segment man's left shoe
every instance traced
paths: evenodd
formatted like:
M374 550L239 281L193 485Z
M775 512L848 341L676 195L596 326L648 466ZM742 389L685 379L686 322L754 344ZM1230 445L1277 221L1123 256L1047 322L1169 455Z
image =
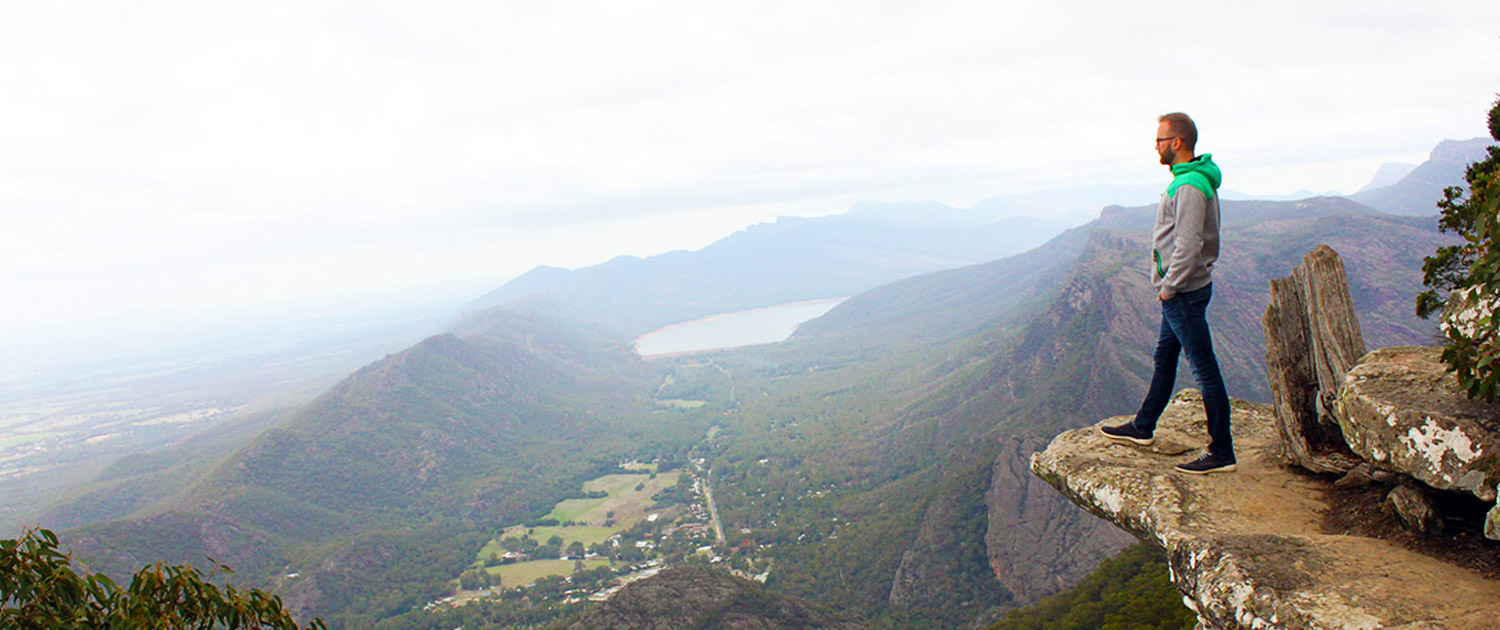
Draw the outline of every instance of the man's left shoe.
M1106 426L1102 425L1098 427L1099 432L1110 439L1132 443L1143 446L1151 446L1155 441L1152 433L1141 431L1131 422L1122 425L1114 426Z
M1193 461L1176 465L1175 469L1179 472L1202 475L1224 472L1234 472L1236 468L1236 461L1233 456L1221 457L1207 453Z

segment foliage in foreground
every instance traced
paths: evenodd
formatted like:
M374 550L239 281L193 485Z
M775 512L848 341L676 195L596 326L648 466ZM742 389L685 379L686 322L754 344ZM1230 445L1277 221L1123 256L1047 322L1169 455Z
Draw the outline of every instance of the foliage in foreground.
M1442 247L1423 261L1424 283L1429 289L1418 296L1416 308L1418 316L1427 317L1444 307L1443 293L1449 295L1441 329L1447 341L1441 358L1456 375L1462 389L1471 397L1493 402L1500 396L1500 320L1496 316L1500 305L1500 243L1500 172L1500 148L1490 147L1487 159L1469 166L1466 171L1467 198L1460 187L1449 187L1437 205L1441 211L1439 225L1442 230L1459 234L1465 240L1461 244ZM1496 100L1488 115L1491 137L1500 142L1500 99Z
M1139 544L1106 561L1075 588L1046 598L1030 606L1014 611L989 630L1189 630L1196 625L1196 615L1181 604L1181 596L1168 579L1165 555L1159 547L1149 544Z
M205 580L205 575L191 566L150 565L137 572L128 588L122 589L103 574L80 574L71 569L69 557L59 550L57 535L46 529L26 530L19 539L0 540L0 627L26 629L81 628L138 629L253 629L298 630L298 625L284 609L279 598L256 589L239 590L232 586L219 587ZM322 630L323 623L314 619L306 628Z

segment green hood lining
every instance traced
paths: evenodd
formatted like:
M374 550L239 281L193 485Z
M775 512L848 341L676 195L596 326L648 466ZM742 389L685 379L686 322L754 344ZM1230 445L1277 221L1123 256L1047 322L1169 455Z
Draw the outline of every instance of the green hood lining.
M1212 161L1212 154L1205 153L1191 161L1172 165L1171 170L1175 177L1167 190L1168 196L1175 196L1176 189L1184 184L1190 185L1201 191L1206 199L1213 199L1222 180L1221 172L1217 165Z

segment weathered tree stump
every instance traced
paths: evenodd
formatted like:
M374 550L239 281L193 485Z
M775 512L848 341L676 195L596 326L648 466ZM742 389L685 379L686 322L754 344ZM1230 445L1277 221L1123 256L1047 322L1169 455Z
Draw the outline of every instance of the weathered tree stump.
M1346 444L1339 425L1329 414L1347 373L1366 351L1341 259L1334 250L1322 244L1306 256L1289 277L1270 281L1270 302L1263 318L1266 347L1267 377L1272 394L1278 429L1283 439L1285 461L1319 473L1345 473L1360 462Z

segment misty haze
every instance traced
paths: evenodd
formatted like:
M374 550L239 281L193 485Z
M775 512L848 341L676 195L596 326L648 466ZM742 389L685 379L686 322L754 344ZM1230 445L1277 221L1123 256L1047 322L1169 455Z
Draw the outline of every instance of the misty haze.
M1352 406L1315 372L1340 359L1283 357L1270 314L1286 277L1338 276L1364 350L1443 345L1437 323L1414 314L1426 257L1465 241L1438 227L1445 188L1465 186L1499 150L1484 117L1500 89L1500 5L1282 2L1244 6L968 2L717 6L689 2L186 6L18 5L0 10L0 539L55 533L71 568L128 583L151 564L234 572L204 579L280 599L260 605L303 626L320 619L330 629L834 628L919 629L1328 627L1327 618L1374 619L1369 627L1482 628L1500 609L1500 513L1489 482L1423 477L1360 449L1279 446L1288 382L1310 383L1310 439L1340 431L1329 417ZM1153 226L1173 173L1147 145L1160 114L1188 111L1221 169L1221 251L1207 314L1245 455L1233 476L1178 477L1151 468L1205 447L1195 392L1178 393L1155 444L1111 444L1092 427L1134 415L1153 375L1152 349L1162 322L1152 282ZM1410 429L1428 459L1489 462L1491 439L1436 425ZM21 568L0 576L0 620L23 620ZM1341 544L1365 544L1389 572L1353 578ZM1209 516L1275 523L1285 531L1225 534ZM1339 256L1340 273L1301 269L1321 245ZM1500 415L1479 403L1470 414L1500 433ZM1315 320L1331 297L1305 290ZM1198 387L1180 367L1174 391Z

